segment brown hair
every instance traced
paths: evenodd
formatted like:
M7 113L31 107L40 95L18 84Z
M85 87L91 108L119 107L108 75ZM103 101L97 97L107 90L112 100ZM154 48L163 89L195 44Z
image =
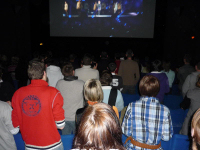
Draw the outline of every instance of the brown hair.
M108 70L104 70L101 75L100 80L102 86L110 86L110 85L112 81L112 75Z
M193 130L193 134L192 136L193 140L192 147L193 150L198 150L197 146L198 147L200 147L199 145L200 141L200 109L198 109L194 115L191 123L191 129Z
M158 93L160 89L160 85L158 79L155 77L151 75L147 75L143 77L140 82L139 85L140 94L143 96L155 97Z
M44 74L45 68L45 67L44 63L42 63L37 61L33 61L29 64L28 69L28 75L30 79L42 79Z
M123 146L122 139L122 130L117 117L115 113L112 108L108 104L102 103L98 103L87 107L82 116L77 132L76 132L73 144L73 148L80 149L105 150L113 149L126 150Z
M91 101L96 102L94 101L101 102L102 102L103 98L103 92L101 86L101 84L99 80L91 79L90 79L86 81L84 85L84 95L85 99Z
M64 76L73 76L73 71L74 69L72 64L70 63L66 63L66 65L62 68L62 72Z

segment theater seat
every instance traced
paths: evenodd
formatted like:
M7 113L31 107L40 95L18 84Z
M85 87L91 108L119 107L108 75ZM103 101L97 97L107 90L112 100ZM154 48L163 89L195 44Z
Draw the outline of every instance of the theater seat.
M72 149L73 140L74 136L74 134L69 134L71 135L61 135L61 139L63 143L64 149L64 150L68 150Z
M182 96L172 95L165 95L164 98L164 105L168 107L170 109L179 109L180 108L180 104L183 100L183 97Z
M129 103L134 102L138 100L139 100L140 96L139 94L133 94L135 95L127 94L122 94L124 102L124 108L126 105L127 107Z

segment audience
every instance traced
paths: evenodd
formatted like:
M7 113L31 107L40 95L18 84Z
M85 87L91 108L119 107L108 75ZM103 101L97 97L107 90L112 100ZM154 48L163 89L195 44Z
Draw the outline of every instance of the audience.
M184 65L178 69L177 77L179 81L179 90L182 91L182 87L184 82L185 82L186 77L190 74L195 71L194 67L190 65L191 59L192 59L190 55L188 54L186 54L183 59L184 63Z
M122 77L115 74L117 67L115 63L110 63L108 66L108 68L112 75L112 82L111 86L114 88L118 89L120 91L124 90L123 89L123 82Z
M76 115L76 120L77 126L80 121L82 114L84 111L88 106L89 105L94 105L94 104L102 102L103 98L103 92L101 86L101 84L99 80L91 79L90 79L86 81L84 85L84 96L86 101L87 101L85 106L84 107L77 110Z
M12 120L14 128L19 127L22 135L23 141L24 139L26 149L41 149L51 149L58 148L63 149L63 145L59 133L57 129L63 129L65 125L64 119L65 119L63 107L63 98L58 90L52 87L50 87L46 81L47 77L44 64L36 61L30 64L28 68L28 75L31 80L31 84L27 86L21 88L16 91L12 99L12 105L13 109L12 114Z
M111 87L112 77L111 73L108 71L103 71L100 80L102 86L103 94L103 102L108 104L112 106L114 106L118 109L119 113L124 107L124 103L122 95L120 91L115 88L113 88Z
M187 76L186 81L185 79L184 83L182 87L182 92L184 98L185 96L189 90L194 89L196 87L196 83L198 79L198 75L200 74L200 62L196 64L198 65L195 66L196 72L193 72Z
M63 67L62 72L64 76L64 79L59 80L57 83L56 87L61 93L64 99L64 103L63 108L65 112L65 127L62 131L62 135L70 134L73 133L74 135L75 131L75 114L77 110L78 109L83 107L84 100L83 99L83 89L84 83L82 80L78 80L78 77L74 76L74 71L73 67L71 63L68 63Z
M19 132L19 128L18 127L14 128L12 123L11 116L12 109L10 105L8 103L1 101L0 102L0 149L3 150L17 150L16 146L15 141L12 134L17 134Z
M139 150L145 148L146 150L151 149L162 149L161 146L161 140L167 141L171 138L173 134L173 130L170 112L168 108L165 106L160 104L158 98L157 100L156 96L158 93L160 88L159 84L159 80L155 77L151 75L147 75L142 78L139 84L139 88L141 95L140 99L138 101L130 103L125 114L124 119L122 125L122 130L124 134L128 137L125 143L127 149L137 149ZM130 140L132 142L126 142Z
M175 72L170 69L171 63L168 61L164 61L163 64L163 70L161 72L165 73L168 79L169 83L170 91L172 90L172 85L174 81L175 77Z
M162 103L163 103L163 101L165 93L166 93L170 92L169 83L168 79L165 73L160 72L161 70L161 62L160 60L156 60L152 62L152 72L147 75L152 75L156 77L159 81L160 85L160 89L156 96L157 99L158 97L159 102Z
M105 70L107 70L108 65L110 62L109 58L108 60L108 56L107 52L103 51L104 52L101 52L100 58L101 58L99 62L98 63L97 69L98 69L100 74Z
M200 143L199 145L200 141L200 109L198 109L194 115L191 123L191 128L192 144L192 150L199 150L200 148Z
M116 67L115 74L118 74L119 67L121 62L120 57L120 53L115 53L115 59Z
M76 69L75 72L75 76L78 76L78 79L83 81L85 82L90 79L97 79L98 81L99 77L99 71L95 69L92 69L91 66L92 60L90 55L88 54L86 54L83 58L83 64L82 68Z
M122 77L123 81L123 88L122 93L127 94L135 94L135 87L140 77L139 68L138 63L132 60L132 58L134 55L132 51L133 50L128 50L126 53L127 60L121 61L118 73L118 75Z
M61 70L59 66L59 64L58 60L50 58L47 60L46 61L46 68L47 66L46 70L48 81L49 86L56 87L57 82L61 79L63 79L63 76Z
M122 139L122 132L121 127L119 123L119 121L115 113L112 108L108 105L103 103L99 103L87 107L87 108L84 112L79 126L74 139L73 145L73 149L77 149L106 150L113 149L126 150L123 146Z
M189 110L183 124L182 128L180 132L180 134L187 135L189 135L189 130L190 132L189 127L190 129L189 124L191 120L192 116L195 112L197 110L200 108L200 103L199 99L200 95L200 74L198 77L198 81L196 82L196 86L195 88L188 91L186 96L190 99L190 105Z

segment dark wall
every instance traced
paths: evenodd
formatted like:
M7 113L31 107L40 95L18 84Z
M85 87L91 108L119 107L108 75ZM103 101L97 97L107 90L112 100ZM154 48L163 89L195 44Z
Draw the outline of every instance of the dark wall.
M26 56L31 53L30 52L31 48L30 35L30 18L29 7L29 3L30 2L21 0L17 1L11 0L3 0L1 1L0 10L2 11L1 20L1 36L0 45L1 53L3 53L7 55L22 55Z

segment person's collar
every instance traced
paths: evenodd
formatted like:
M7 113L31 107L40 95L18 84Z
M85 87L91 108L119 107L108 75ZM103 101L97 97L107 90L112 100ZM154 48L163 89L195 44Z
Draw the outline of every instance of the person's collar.
M111 89L113 87L109 86L102 86L102 89Z
M114 72L110 74L115 75L116 75Z
M89 105L93 105L99 102L96 101L94 102L88 100L87 102Z
M33 79L35 80L31 80L31 85L34 86L48 86L48 83L45 81L41 79Z
M141 95L140 100L148 102L146 101L156 102L154 103L159 103L159 102L158 98L154 97L142 96Z
M83 65L82 69L83 68L91 68L91 65Z
M155 71L150 72L153 73L161 73L163 72Z
M78 79L78 77L76 76L65 76L64 79L66 81L73 81Z

